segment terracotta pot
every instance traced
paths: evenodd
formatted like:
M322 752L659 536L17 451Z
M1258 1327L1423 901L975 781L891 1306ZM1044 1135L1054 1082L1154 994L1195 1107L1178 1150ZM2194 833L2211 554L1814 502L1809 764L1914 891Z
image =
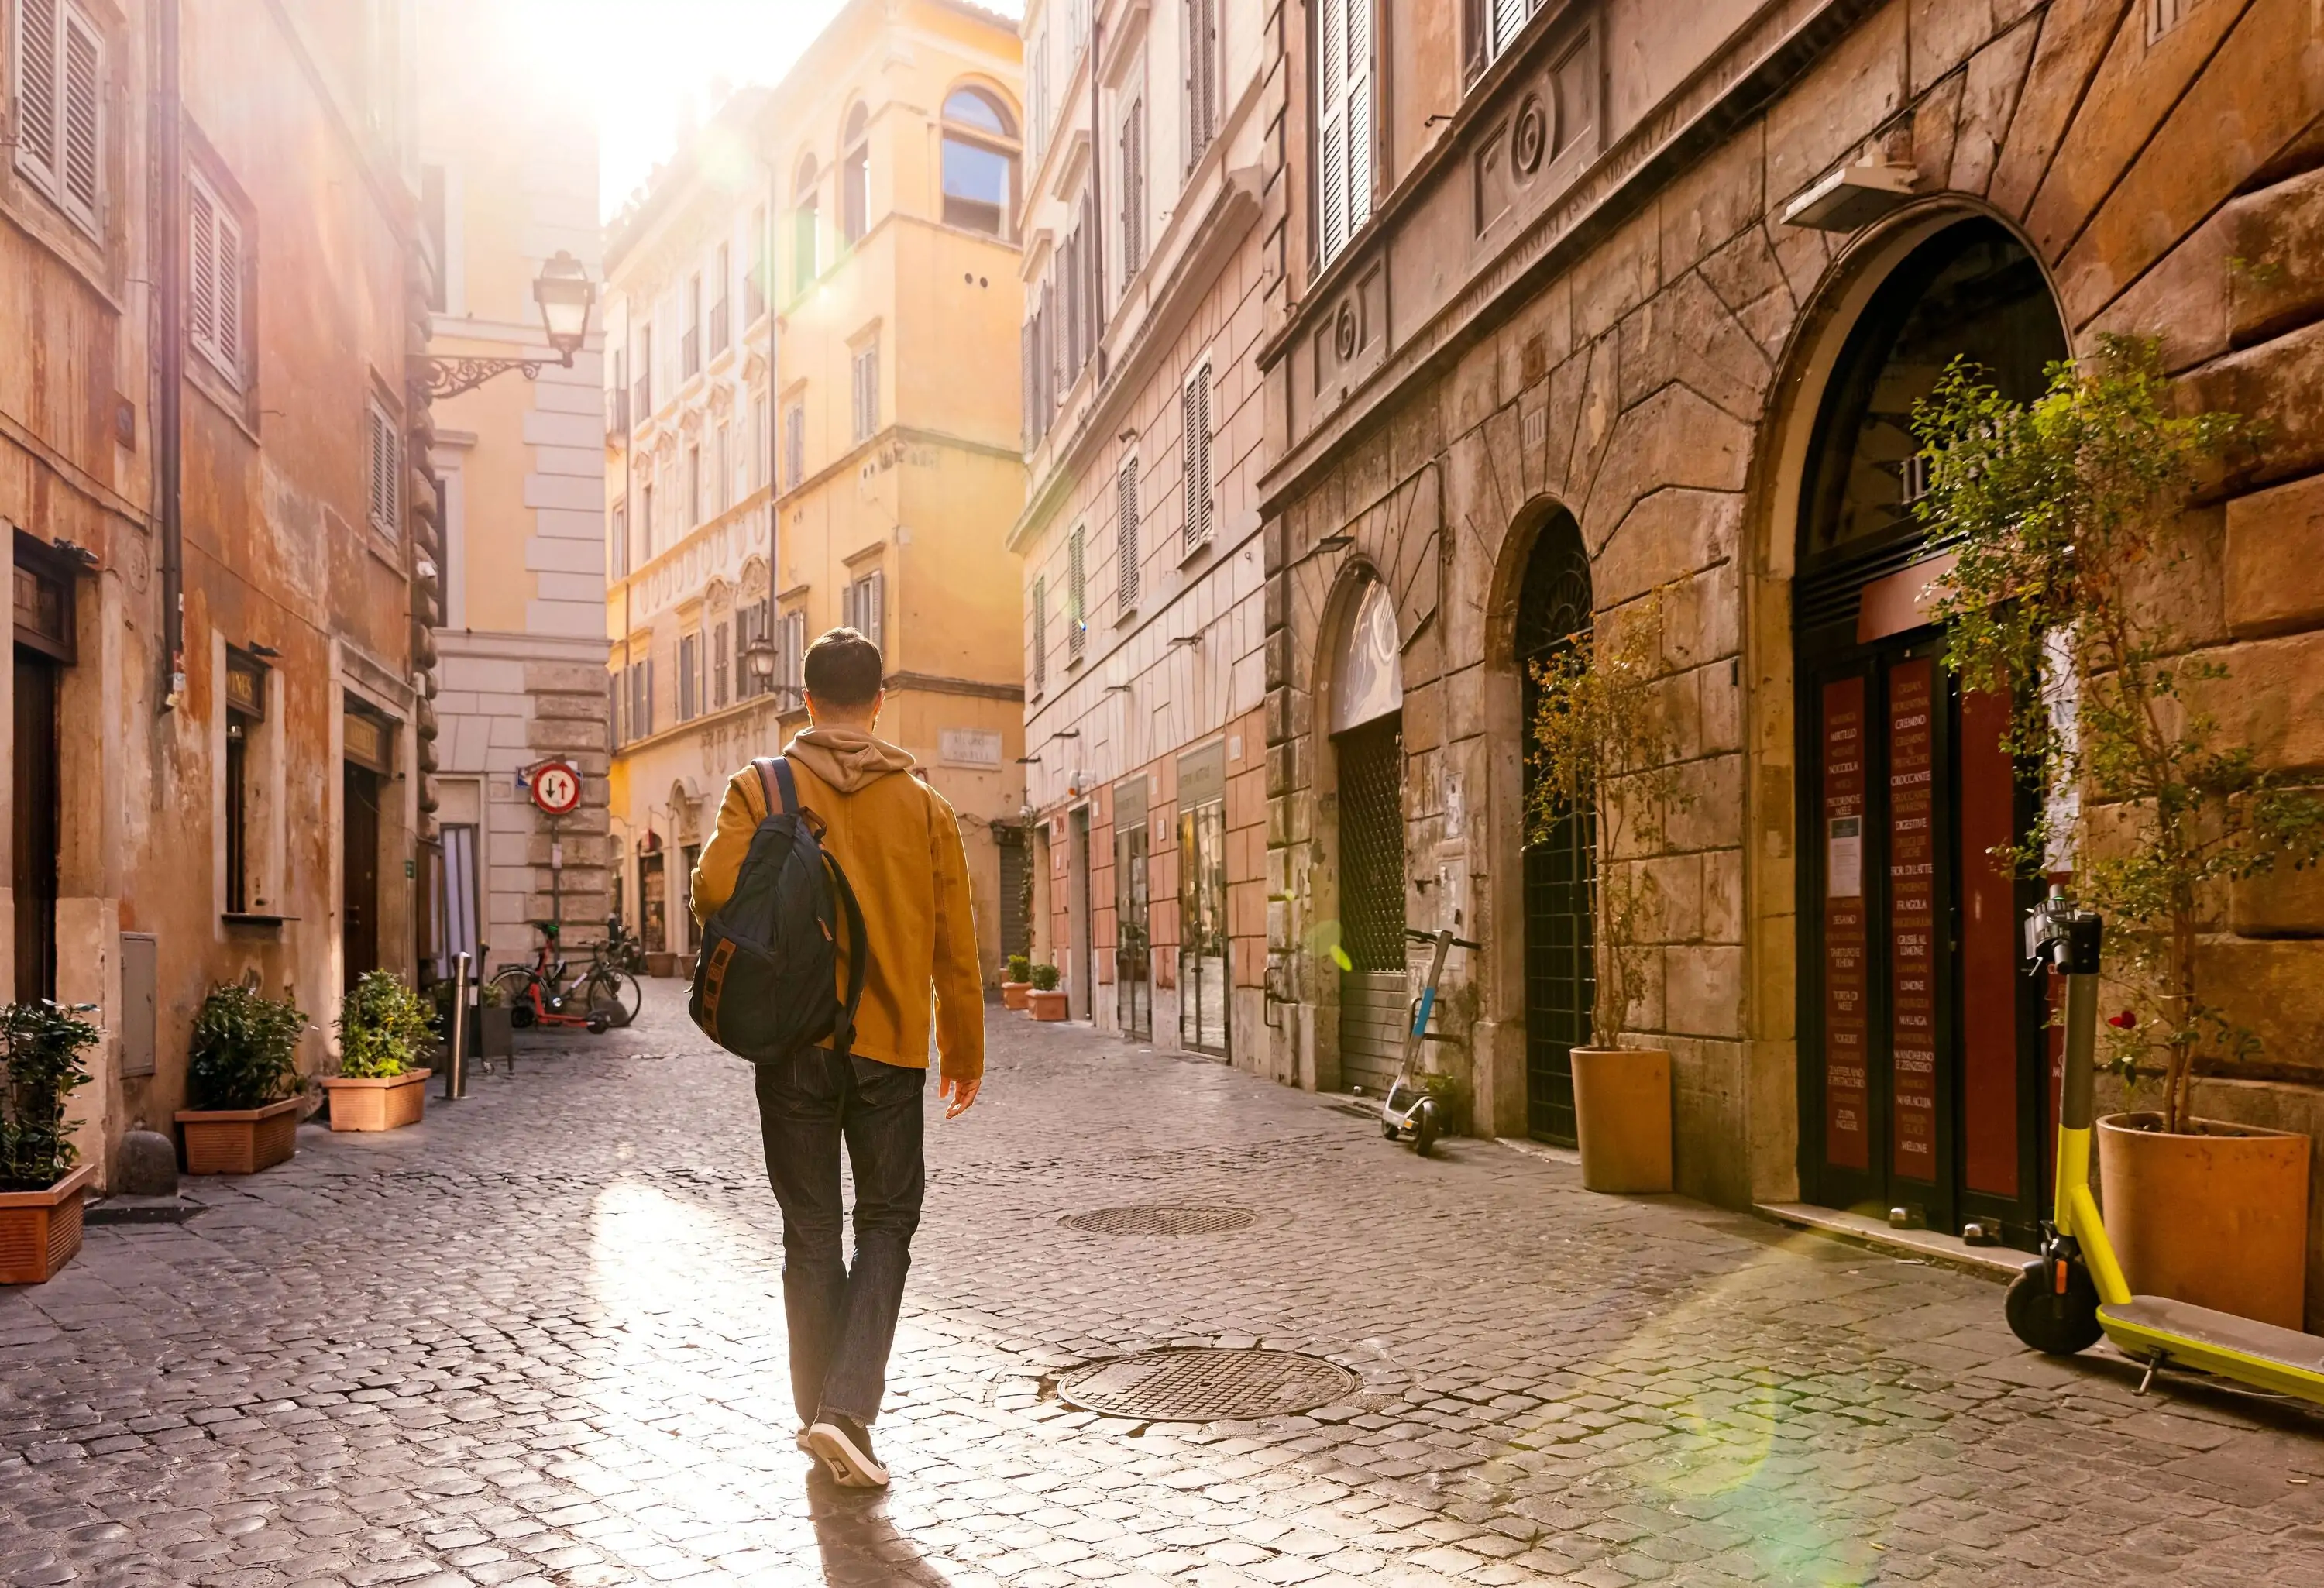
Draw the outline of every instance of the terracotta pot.
M1046 991L1029 988L1027 993L1027 1008L1036 1021L1063 1021L1068 1019L1067 994L1063 989Z
M82 1164L44 1190L0 1192L0 1285L43 1284L75 1256L81 1247L83 1187L94 1177L95 1164Z
M1669 1051L1658 1049L1575 1048L1571 1056L1583 1186L1591 1191L1622 1194L1665 1193L1673 1186L1672 1111Z
M2190 1133L2165 1133L2158 1112L2106 1115L2097 1124L2103 1223L2134 1293L2170 1297L2297 1331L2302 1328L2310 1140L2305 1134L2197 1119Z
M662 952L650 952L645 955L648 975L653 977L669 977L678 974L677 969L678 957L675 953Z
M425 1085L433 1070L419 1067L392 1077L378 1078L327 1077L318 1083L327 1093L332 1131L383 1131L418 1123L424 1115Z
M293 1158L300 1098L292 1096L258 1109L235 1111L180 1111L174 1116L182 1130L188 1174L252 1174Z
M1027 996L1032 989L1029 982L1025 983L1004 981L1001 985L1005 1008L1020 1011L1027 1008Z

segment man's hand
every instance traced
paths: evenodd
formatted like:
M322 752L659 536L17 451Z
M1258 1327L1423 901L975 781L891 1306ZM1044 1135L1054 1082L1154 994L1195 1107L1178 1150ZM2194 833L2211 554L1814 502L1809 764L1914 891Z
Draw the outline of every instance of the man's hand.
M958 1117L973 1105L981 1088L981 1077L961 1079L950 1076L942 1076L939 1085L939 1098L950 1099L943 1118L948 1121Z

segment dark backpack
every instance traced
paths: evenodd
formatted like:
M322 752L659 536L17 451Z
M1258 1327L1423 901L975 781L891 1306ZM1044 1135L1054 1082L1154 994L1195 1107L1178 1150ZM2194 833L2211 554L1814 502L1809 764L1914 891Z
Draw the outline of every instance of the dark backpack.
M767 808L740 865L732 896L706 922L694 974L689 1011L696 1024L723 1048L757 1063L773 1060L828 1039L835 1053L848 1054L868 966L861 907L843 870L821 843L821 823L799 806L794 778L785 757L755 759ZM835 993L837 939L843 919L851 948L847 993L844 1002Z

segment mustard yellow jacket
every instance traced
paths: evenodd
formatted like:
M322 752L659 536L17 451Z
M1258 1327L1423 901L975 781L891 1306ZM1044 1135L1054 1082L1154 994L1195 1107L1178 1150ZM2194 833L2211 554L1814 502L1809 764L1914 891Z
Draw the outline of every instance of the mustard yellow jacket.
M983 1002L968 871L955 813L942 796L910 773L910 754L857 729L819 728L802 733L787 748L801 804L823 823L823 843L847 875L862 909L870 956L852 1051L865 1057L905 1067L927 1068L932 1025L943 1076L959 1079L980 1077L983 1067ZM725 903L766 805L757 770L748 765L730 778L713 838L702 853L692 881L691 909L700 922ZM839 989L844 996L852 944L842 942Z

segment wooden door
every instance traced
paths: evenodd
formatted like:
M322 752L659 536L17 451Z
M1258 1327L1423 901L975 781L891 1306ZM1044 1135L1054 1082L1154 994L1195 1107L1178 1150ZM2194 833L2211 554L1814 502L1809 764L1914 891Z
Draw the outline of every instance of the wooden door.
M363 974L379 965L380 779L377 773L350 762L343 763L343 854L342 946L345 987L351 992Z
M60 831L57 699L60 670L53 661L19 647L15 651L13 773L13 879L14 907L15 997L19 1002L54 997L56 985L56 905L58 891Z

